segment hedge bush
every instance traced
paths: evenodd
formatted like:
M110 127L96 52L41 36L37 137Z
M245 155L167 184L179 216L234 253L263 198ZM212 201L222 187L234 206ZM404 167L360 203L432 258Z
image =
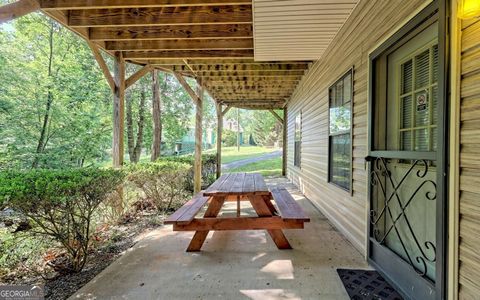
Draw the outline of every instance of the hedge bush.
M216 154L202 154L202 188L206 188L214 182L216 178L217 157ZM194 170L193 168L195 159L193 155L182 155L180 156L169 156L160 158L158 161L162 161L183 163L188 164L190 167L189 171L185 179L185 189L193 193L193 186Z
M128 167L129 174L128 179L141 189L147 199L153 201L157 209L163 212L167 212L182 205L189 193L185 189L185 182L188 174L191 168L189 164L171 161L156 161L158 162L139 163Z
M92 225L94 212L105 199L123 183L124 175L122 171L110 169L86 168L84 169L45 170L36 170L22 171L10 170L0 172L0 203L11 208L27 217L32 226L31 232L50 237L60 243L67 253L67 260L57 265L51 265L58 271L71 271L76 272L81 271L87 260L90 243L93 231Z

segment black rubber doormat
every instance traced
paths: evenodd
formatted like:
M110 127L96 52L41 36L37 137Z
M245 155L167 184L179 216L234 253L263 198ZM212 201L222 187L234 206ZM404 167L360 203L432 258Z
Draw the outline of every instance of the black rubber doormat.
M403 299L381 275L377 271L369 270L347 269L337 269L337 272L351 300L399 300Z

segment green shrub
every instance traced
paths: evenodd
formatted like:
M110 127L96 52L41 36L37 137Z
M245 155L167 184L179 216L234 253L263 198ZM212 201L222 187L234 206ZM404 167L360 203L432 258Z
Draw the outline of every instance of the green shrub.
M237 144L237 133L236 131L228 130L224 130L222 139L222 143L225 147L229 147L236 146Z
M202 188L208 187L210 185L215 181L216 177L217 158L216 154L202 154ZM193 155L182 155L180 156L173 156L163 157L158 160L160 161L164 161L184 163L189 165L190 167L189 171L185 179L185 189L189 191L193 192L193 182L194 172L193 168L195 159Z
M0 202L27 217L32 226L31 233L50 237L57 241L67 252L67 261L58 266L57 271L69 271L78 272L83 268L87 260L90 243L93 231L92 222L95 210L108 196L122 184L124 175L121 171L109 169L105 170L94 168L85 169L6 171L0 172Z
M149 163L141 163L129 166L129 180L142 190L146 198L153 201L158 210L163 212L167 212L182 205L189 193L185 189L185 181L191 167L185 163L169 161L158 161Z

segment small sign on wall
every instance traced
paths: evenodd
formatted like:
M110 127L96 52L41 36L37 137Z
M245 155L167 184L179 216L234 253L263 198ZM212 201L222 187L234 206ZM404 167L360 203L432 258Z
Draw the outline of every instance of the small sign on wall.
M418 112L422 112L428 109L428 92L426 91L422 92L421 92L416 95L416 111Z

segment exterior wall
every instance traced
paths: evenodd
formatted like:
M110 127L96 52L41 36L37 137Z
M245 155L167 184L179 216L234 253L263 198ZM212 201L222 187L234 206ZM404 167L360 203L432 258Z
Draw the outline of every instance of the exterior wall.
M368 176L364 159L367 154L367 98L369 53L430 2L419 0L361 0L346 23L339 32L321 60L314 63L300 83L288 104L288 176L302 191L349 240L360 251L366 255L368 198ZM341 76L354 66L353 129L353 193L346 192L327 182L328 170L328 88ZM295 116L302 111L302 133L301 170L293 165L293 157Z
M460 157L459 208L460 212L459 219L459 258L458 267L459 275L458 279L459 299L478 299L480 292L480 254L478 250L480 246L480 236L478 232L480 225L480 108L480 19L462 21L461 36L461 61L460 65L461 71L460 94Z

